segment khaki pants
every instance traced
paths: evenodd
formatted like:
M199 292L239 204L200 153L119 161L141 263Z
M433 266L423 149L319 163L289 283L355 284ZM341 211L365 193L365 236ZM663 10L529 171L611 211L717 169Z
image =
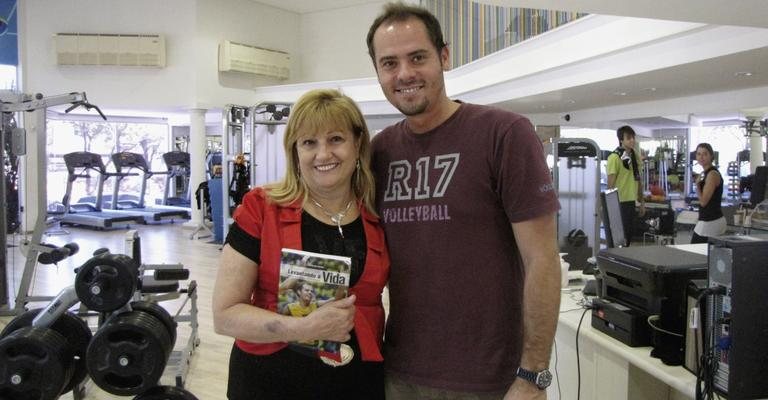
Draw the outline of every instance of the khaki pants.
M388 400L502 400L507 391L497 392L459 392L434 388L408 383L388 373L385 380L385 398Z

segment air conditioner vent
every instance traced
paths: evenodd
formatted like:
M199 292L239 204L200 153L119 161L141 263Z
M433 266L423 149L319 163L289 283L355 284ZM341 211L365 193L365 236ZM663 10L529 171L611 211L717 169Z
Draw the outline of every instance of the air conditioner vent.
M290 78L290 55L286 52L271 50L249 45L229 41L225 41L219 45L219 71L224 72L232 71L249 73L266 76L273 77L284 80Z
M135 34L97 34L75 33L57 33L54 37L56 52L56 61L58 65L103 65L153 67L165 67L166 62L165 47L165 41L163 35Z

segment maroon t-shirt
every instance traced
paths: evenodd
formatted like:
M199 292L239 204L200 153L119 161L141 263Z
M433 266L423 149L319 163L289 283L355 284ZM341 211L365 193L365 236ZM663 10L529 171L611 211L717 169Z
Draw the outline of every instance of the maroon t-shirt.
M459 391L493 391L506 389L514 379L521 353L522 323L523 267L510 224L557 211L559 207L541 145L530 122L522 116L491 107L461 104L460 108L442 125L427 133L413 134L403 121L384 130L373 139L373 161L377 182L377 204L391 256L390 311L385 338L385 362L388 371L411 383Z

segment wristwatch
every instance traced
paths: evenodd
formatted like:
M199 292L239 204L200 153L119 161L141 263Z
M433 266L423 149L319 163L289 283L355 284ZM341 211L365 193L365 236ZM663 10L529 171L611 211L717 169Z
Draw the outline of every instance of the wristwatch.
M516 376L526 380L535 384L540 390L544 390L551 384L552 380L552 375L548 369L546 369L536 372L528 370L518 367L516 374Z

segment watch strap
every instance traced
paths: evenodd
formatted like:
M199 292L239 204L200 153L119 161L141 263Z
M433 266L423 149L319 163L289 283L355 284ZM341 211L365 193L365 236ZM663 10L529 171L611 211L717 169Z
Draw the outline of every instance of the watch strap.
M517 376L536 385L540 390L544 390L550 385L552 378L551 374L548 369L546 369L536 372L525 369L519 366L516 372L516 376Z

